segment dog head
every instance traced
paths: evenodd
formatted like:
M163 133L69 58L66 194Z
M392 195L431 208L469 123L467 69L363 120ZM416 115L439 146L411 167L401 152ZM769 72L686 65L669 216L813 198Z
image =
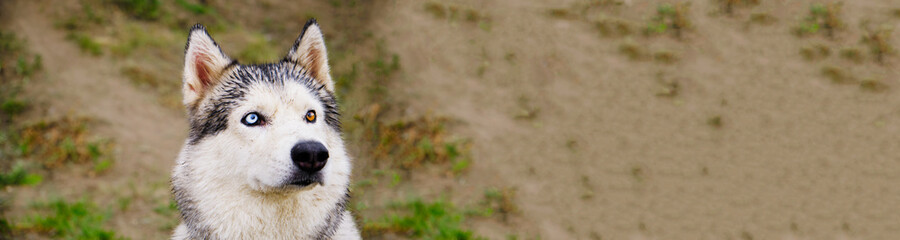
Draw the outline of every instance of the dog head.
M317 185L346 185L350 170L349 158L344 151L340 133L340 124L334 92L334 84L330 75L323 35L315 20L310 20L283 60L276 63L252 65L242 65L225 54L200 24L191 29L186 49L183 82L184 103L190 119L190 131L185 153L193 173L213 184L226 184L265 192L299 190L313 188Z

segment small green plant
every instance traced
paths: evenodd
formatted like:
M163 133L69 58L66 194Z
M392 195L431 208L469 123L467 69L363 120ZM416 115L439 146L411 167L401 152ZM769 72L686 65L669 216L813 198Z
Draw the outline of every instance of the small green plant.
M23 185L27 186L32 185L36 185L42 182L43 178L41 175L28 173L25 167L25 163L19 162L12 167L8 172L4 173L0 173L0 187L11 186Z
M810 8L809 15L805 17L799 26L795 28L795 33L800 36L803 36L817 33L821 30L824 30L827 37L834 38L835 31L842 28L844 24L840 16L842 3L831 3L827 4L813 4Z
M45 233L55 238L62 239L95 239L102 240L125 239L118 236L113 230L107 229L104 225L110 216L111 212L101 210L94 204L86 200L81 200L74 202L68 202L61 200L54 200L49 202L36 204L35 207L45 214L31 216L25 224L25 228L35 231Z
M11 98L3 101L0 105L0 111L6 116L13 116L22 113L26 108L28 104L22 100Z
M503 222L507 222L510 215L518 212L518 205L514 202L516 191L516 189L507 187L502 189L490 188L484 191L484 199L481 203L485 208L481 215L486 216L490 216L494 213L499 213Z
M691 3L684 2L673 5L669 4L662 4L657 7L656 15L652 18L645 31L648 34L660 34L672 31L677 38L681 39L683 31L691 28L692 24L688 16L690 4Z
M88 53L94 56L98 56L102 54L102 46L97 42L90 36L86 34L78 32L72 32L67 35L67 39L75 42L78 47L84 52Z
M130 16L138 19L145 20L155 20L159 18L162 14L161 4L160 0L112 0L116 5Z

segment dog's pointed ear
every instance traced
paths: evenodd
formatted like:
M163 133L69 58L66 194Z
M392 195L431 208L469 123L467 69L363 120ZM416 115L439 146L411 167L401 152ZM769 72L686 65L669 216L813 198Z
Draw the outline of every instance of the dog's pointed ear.
M295 63L304 69L321 84L323 84L328 91L334 91L334 85L330 73L330 68L328 64L327 52L322 32L315 19L310 19L305 25L300 35L290 50L285 60Z
M187 44L185 48L185 57L183 77L183 103L189 108L197 104L206 92L213 88L220 80L224 70L233 62L220 48L207 32L204 26L197 24L192 27L190 31Z

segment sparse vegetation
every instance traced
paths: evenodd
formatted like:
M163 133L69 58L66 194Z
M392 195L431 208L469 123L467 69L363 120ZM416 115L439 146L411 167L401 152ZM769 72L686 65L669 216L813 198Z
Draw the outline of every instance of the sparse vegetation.
M485 31L490 31L491 20L489 16L476 9L442 2L432 1L425 3L424 10L439 19L447 19L451 21L463 20L466 22L475 24L476 26Z
M645 31L648 34L662 34L670 31L673 32L677 39L681 39L684 31L692 28L692 24L688 16L690 4L689 2L682 2L674 5L668 4L662 4L657 7L656 15L653 16Z
M138 19L145 20L157 20L162 14L161 4L160 0L113 0L113 3L120 8L126 13L131 16Z
M769 25L773 24L777 22L777 18L768 13L760 12L756 12L758 13L752 13L749 18L749 22L752 23L763 25Z
M829 57L831 54L831 50L828 46L821 44L817 44L801 48L800 53L806 60L811 61L820 60Z
M821 69L821 73L825 76L832 81L831 82L838 84L846 84L855 83L858 81L854 77L843 70L837 67L831 66L827 66Z
M849 60L856 63L861 63L863 60L863 54L859 49L855 48L845 48L840 50L840 56L845 59Z
M833 38L836 30L843 28L844 24L840 15L841 13L842 3L838 2L839 3L819 4L814 4L810 6L809 15L803 19L799 26L795 28L795 33L800 36L815 34L823 30L828 38Z
M888 90L889 86L881 81L873 79L867 79L860 82L860 88L863 90L873 92L883 92Z
M418 198L403 202L395 203L391 208L395 211L386 217L376 221L367 222L362 226L363 232L372 233L378 233L389 232L400 235L420 239L456 239L460 240L465 239L480 239L471 231L463 228L462 224L466 216L464 212L458 209L451 203L441 200L433 202L426 202Z
M107 153L112 147L111 141L90 136L87 131L87 119L81 118L68 117L50 121L41 121L24 127L20 132L20 136L17 142L17 149L22 156L40 159L40 163L46 168L50 169L60 167L67 163L91 163L94 167L92 174L100 173L109 168L113 160Z
M485 216L490 216L494 213L500 214L501 220L507 223L509 215L516 213L518 210L518 205L514 202L516 191L514 188L507 188L509 187L500 189L492 188L485 190L484 197L484 201L480 204L486 208L482 214Z
M90 36L86 34L76 32L68 34L66 38L76 43L77 46L84 52L94 56L99 56L103 54L102 46Z
M38 184L42 182L43 178L42 176L38 174L28 173L23 162L19 162L12 167L12 169L5 173L0 173L0 187L12 186L23 185L34 185Z
M74 202L68 202L58 199L49 202L36 204L35 207L44 214L32 216L22 227L28 230L43 233L59 239L96 239L101 240L124 239L116 234L115 231L109 229L104 226L111 213L100 209L92 202L85 200L81 200Z
M734 13L734 9L737 7L754 6L759 4L761 0L718 0L722 7L722 9L725 13L729 15L733 15Z
M635 43L631 42L626 42L621 44L620 44L618 49L620 53L626 56L633 61L642 60L646 58L648 54L646 52L641 46Z
M599 31L602 36L607 37L613 37L626 36L632 34L633 30L631 25L627 22L623 20L619 19L615 19L603 18L594 22L595 29Z
M895 50L891 44L891 37L893 32L892 28L887 27L883 27L878 29L873 30L871 29L867 29L867 33L863 36L862 41L869 49L870 54L880 63L884 63L884 59L886 56L894 54Z
M722 117L717 115L718 116L714 116L708 119L707 120L707 124L712 127L717 129L722 127L723 123L722 121Z
M653 55L654 60L661 63L667 64L671 64L677 62L679 59L675 53L670 51L664 50L656 52Z

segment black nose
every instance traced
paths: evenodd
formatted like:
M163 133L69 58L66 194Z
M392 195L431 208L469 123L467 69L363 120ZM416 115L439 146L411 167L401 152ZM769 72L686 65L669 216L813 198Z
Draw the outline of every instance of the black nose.
M314 173L322 169L325 165L329 157L328 151L322 143L309 141L311 142L301 142L296 144L291 150L291 156L293 163L303 171L309 173Z

